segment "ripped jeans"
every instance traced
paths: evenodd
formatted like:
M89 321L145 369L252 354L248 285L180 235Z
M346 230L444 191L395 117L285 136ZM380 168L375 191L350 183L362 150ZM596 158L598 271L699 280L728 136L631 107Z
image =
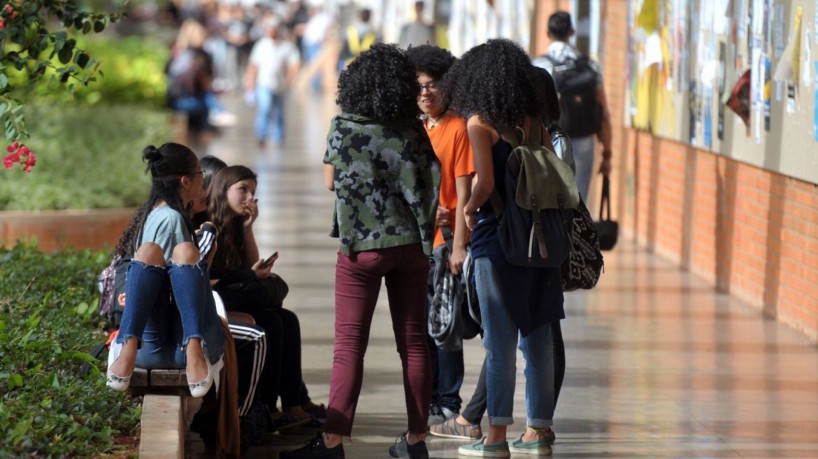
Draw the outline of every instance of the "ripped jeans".
M220 318L217 314L207 272L206 261L201 261L195 265L173 263L166 267L152 266L137 260L131 260L126 277L126 302L116 342L123 343L131 336L140 340L140 347L137 355L136 366L149 369L160 368L185 368L186 361L184 348L190 338L198 338L202 340L207 358L213 364L219 360L224 352L225 340Z

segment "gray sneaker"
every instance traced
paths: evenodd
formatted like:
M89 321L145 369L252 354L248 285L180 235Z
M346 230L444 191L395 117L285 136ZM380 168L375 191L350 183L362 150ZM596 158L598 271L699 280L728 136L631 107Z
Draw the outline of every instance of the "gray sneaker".
M477 440L482 438L482 430L480 425L468 424L470 425L463 425L456 422L458 416L454 416L440 424L430 426L429 433L435 436L447 438L451 438L471 440Z
M432 405L429 416L427 425L430 426L441 424L446 421L459 415L459 413L451 410L445 407L441 407L437 405Z

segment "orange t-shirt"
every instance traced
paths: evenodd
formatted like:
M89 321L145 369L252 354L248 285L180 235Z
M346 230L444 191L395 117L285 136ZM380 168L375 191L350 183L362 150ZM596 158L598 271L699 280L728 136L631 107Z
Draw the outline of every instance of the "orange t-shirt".
M424 123L428 135L431 141L434 150L441 164L441 177L439 199L439 206L449 209L451 217L449 226L454 234L455 228L455 218L457 202L456 178L475 174L473 153L469 142L465 120L455 114L450 114L445 117L435 127L429 128L428 123ZM438 226L435 231L434 248L445 242Z

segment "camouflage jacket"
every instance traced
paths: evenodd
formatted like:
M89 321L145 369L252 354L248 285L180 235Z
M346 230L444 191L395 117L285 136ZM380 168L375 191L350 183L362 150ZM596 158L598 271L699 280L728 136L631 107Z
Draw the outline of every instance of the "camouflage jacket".
M383 123L362 116L341 113L332 120L328 136L324 163L334 165L334 184L336 196L332 236L340 239L342 253L347 255L352 252L386 248L420 242L426 255L431 254L433 241L440 179L440 166L428 137L418 119Z

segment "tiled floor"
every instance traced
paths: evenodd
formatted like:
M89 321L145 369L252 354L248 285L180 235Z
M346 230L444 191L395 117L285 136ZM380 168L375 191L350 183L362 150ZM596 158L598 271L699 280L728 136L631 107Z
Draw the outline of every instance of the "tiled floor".
M567 294L563 330L567 352L567 372L555 419L555 458L728 458L797 458L818 457L818 347L782 324L762 318L759 312L726 295L716 293L710 285L623 240L614 251L606 253L606 268L598 287L591 291ZM242 117L242 124L225 132L205 153L215 154L230 163L244 163L259 172L259 197L262 210L255 232L263 255L280 250L276 269L292 288L285 306L299 314L302 323L304 377L314 401L327 402L333 339L333 282L336 241L328 237L334 195L323 188L321 161L328 122L335 109L332 97L293 94L288 109L288 136L285 147L258 148L252 134L252 109L230 104ZM406 425L400 369L383 294L376 315L366 361L366 374L352 438L345 446L348 458L381 458ZM269 435L263 444L250 449L249 458L276 458L280 450L298 446L308 438L309 431L294 435ZM471 395L483 354L479 342L473 339L466 344L467 377L461 395ZM433 458L456 458L459 442L430 437L428 444ZM509 439L522 431L524 419L524 379L520 373L516 393L516 424L509 430ZM189 457L210 457L195 435L188 437Z

